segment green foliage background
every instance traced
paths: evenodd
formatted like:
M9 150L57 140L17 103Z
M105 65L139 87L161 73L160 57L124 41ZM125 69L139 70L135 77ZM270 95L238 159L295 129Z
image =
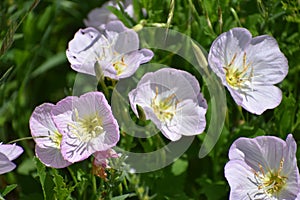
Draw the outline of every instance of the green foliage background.
M273 135L285 139L288 133L293 133L295 139L300 145L300 113L299 104L300 96L299 92L300 78L300 2L296 0L186 0L182 1L158 0L140 0L134 1L136 20L132 20L126 15L119 11L112 9L127 26L132 27L139 23L145 26L161 26L176 30L191 37L199 43L208 51L213 40L221 33L238 26L247 28L254 36L258 35L267 34L276 38L281 49L288 59L289 63L289 73L283 82L278 85L283 90L283 101L276 109L267 111L261 116L252 115L237 107L227 92L227 101L228 111L225 125L221 137L212 152L206 158L198 159L198 152L205 134L198 136L185 154L171 165L165 168L154 172L135 175L113 170L108 171L108 180L106 181L93 175L90 160L75 164L65 169L58 170L47 168L40 163L38 159L34 159L34 143L31 139L17 142L26 150L24 154L16 160L18 167L15 171L0 176L0 194L7 199L149 199L206 199L211 200L228 199L229 187L223 175L224 166L228 160L227 153L232 142L239 137L254 137L260 135ZM99 0L42 0L2 0L0 4L0 122L0 141L7 143L13 140L30 136L28 121L34 108L44 102L50 102L55 103L66 96L71 95L76 72L71 69L65 55L65 51L69 42L79 28L84 28L83 20L91 9L101 6L104 2ZM136 149L143 151L149 151L157 148L165 142L158 138L154 138L147 141L136 140L126 136L118 145L129 150ZM162 62L171 64L188 71L192 71L188 65L174 56L168 56L163 52L155 51L155 56L152 62ZM204 95L209 96L206 86L199 77ZM142 16L141 8L145 8L147 15L145 20ZM300 150L296 157L300 160Z

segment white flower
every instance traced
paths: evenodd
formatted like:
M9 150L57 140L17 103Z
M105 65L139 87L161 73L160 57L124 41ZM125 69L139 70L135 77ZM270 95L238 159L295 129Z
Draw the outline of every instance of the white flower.
M288 70L288 64L287 60L280 50L276 41L273 37L265 35L252 38L251 33L247 30L243 28L234 28L220 35L212 44L208 57L208 61L211 68L222 81L222 82L228 89L231 95L237 104L241 106L248 111L255 114L262 114L265 110L275 108L280 104L282 97L281 90L273 85L280 82L281 82L287 74Z

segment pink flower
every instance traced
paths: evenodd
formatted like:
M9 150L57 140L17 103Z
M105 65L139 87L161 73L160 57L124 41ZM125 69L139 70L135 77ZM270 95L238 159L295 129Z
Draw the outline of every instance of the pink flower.
M296 153L297 144L290 133L285 141L277 137L269 136L260 136L252 139L246 138L239 138L233 143L229 151L229 156L230 160L225 167L225 176L229 183L231 189L230 194L230 200L243 199L258 199L273 200L296 199L297 195L300 191L299 171L297 166Z
M51 111L55 105L49 103L45 103L37 107L36 107L32 114L29 122L30 126L31 133L36 144L36 148L35 149L36 155L40 160L44 164L49 167L58 168L63 168L68 166L72 164L64 159L61 153L61 146L62 134L58 130L54 123L52 118Z
M13 160L20 156L23 152L23 151L22 147L18 146L15 144L4 144L0 143L0 174L8 173L9 172L13 170L17 166L11 161Z
M208 57L208 61L211 68L221 80L222 82L227 88L236 103L248 111L252 113L260 115L266 110L275 108L280 104L282 97L282 93L280 89L273 84L281 82L287 74L288 70L288 61L280 50L276 41L273 37L265 35L252 38L251 34L247 29L241 28L234 28L220 35L212 44Z
M179 140L183 136L190 136L199 134L204 131L206 124L205 116L207 107L206 101L200 92L200 87L196 78L190 74L184 71L170 68L164 68L155 72L147 73L142 77L137 86L137 87L128 94L132 110L138 117L138 114L136 106L139 105L144 110L147 119L150 119L154 123L164 136L173 141Z
M67 160L72 163L86 159L92 154L99 151L105 151L116 145L119 139L119 127L112 113L110 106L104 96L101 92L90 92L78 97L74 96L70 96L58 102L52 110L53 119L60 133L62 133L61 150L63 157Z

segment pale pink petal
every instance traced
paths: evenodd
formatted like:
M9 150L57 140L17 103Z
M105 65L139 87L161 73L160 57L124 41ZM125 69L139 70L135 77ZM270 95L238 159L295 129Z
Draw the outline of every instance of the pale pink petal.
M0 175L3 174L7 173L15 169L16 165L8 159L8 158L5 154L1 153L0 154Z
M0 144L0 153L4 154L7 158L11 161L15 159L20 156L23 152L23 148L15 144Z
M63 168L68 166L72 164L72 163L65 160L62 155L60 151L61 150L53 147L43 148L42 148L36 145L35 152L36 152L36 156L40 159L40 161L48 167L59 168Z

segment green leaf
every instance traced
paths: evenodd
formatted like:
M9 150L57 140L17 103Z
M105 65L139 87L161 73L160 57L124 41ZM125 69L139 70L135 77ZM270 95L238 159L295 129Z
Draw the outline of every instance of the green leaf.
M112 198L111 200L125 200L126 198L136 196L136 194L132 193L131 194L127 194L118 196Z
M33 71L31 75L32 77L33 78L38 76L59 65L60 64L64 63L66 61L66 57L65 52L61 52L53 56L48 59L34 71Z
M65 184L64 179L61 175L59 175L57 170L55 169L52 170L53 174L53 181L55 185L54 189L55 193L55 197L59 200L73 199L71 198L71 194L74 190L75 186L71 187Z
M208 179L206 183L202 183L203 188L201 189L201 193L202 192L206 195L208 200L221 200L226 199L225 196L226 196L227 188L227 187L224 181L214 182L208 181Z
M52 12L53 8L52 10L52 6L48 6L50 7L47 7L43 14L38 21L37 28L42 31L46 28L49 23L50 19L51 21Z
M7 79L10 74L11 74L13 67L10 67L4 74L0 79L0 84L4 83Z
M36 167L34 161L33 162L32 158L26 158L19 166L17 169L17 172L20 174L25 175L29 175L30 173L30 172L34 171Z
M176 176L180 175L186 171L188 166L188 161L186 160L181 159L177 159L172 165L172 166L171 170L174 175Z
M278 126L279 127L278 134L282 134L282 136L292 131L292 128L295 121L296 111L296 101L292 94L291 93L288 97L284 96L283 97L281 104L275 109L274 113L276 121L276 123Z
M2 191L1 193L3 197L5 196L17 187L17 184L14 184L6 186L4 190L3 189L3 193Z
M46 200L50 200L54 199L53 191L53 187L54 185L50 178L49 174L47 174L45 165L41 163L37 157L34 157L34 161L36 165L38 175L40 179L40 182L42 187L44 198Z

